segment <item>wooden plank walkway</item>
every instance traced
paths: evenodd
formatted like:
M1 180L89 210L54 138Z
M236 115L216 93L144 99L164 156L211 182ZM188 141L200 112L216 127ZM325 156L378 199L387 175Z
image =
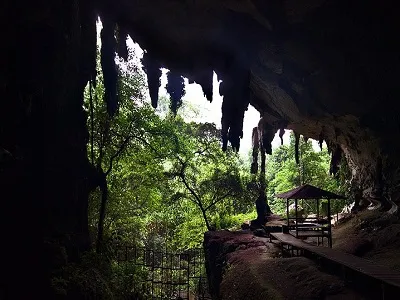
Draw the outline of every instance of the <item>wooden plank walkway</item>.
M320 247L309 244L300 240L289 234L281 233L271 233L270 235L282 243L299 249L308 251L314 254L341 265L372 278L395 287L400 288L400 273L394 271L386 267L373 262L350 254L325 247Z
M305 231L298 231L298 236L301 237L329 237L329 234L325 232L317 230L309 230ZM294 230L289 230L290 234L295 237L296 235L296 231Z

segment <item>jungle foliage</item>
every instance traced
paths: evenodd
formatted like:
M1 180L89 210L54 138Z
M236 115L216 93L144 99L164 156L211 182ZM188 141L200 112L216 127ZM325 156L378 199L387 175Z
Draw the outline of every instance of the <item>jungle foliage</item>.
M291 131L289 145L283 145L273 151L273 154L269 156L267 162L266 179L268 183L267 197L273 212L283 216L286 215L286 202L277 198L273 195L285 192L303 184L310 184L323 189L342 195L349 195L349 182L350 174L346 163L342 160L340 169L336 176L329 175L330 161L330 155L326 145L322 145L322 149L315 149L310 139L306 140L302 137L299 142L299 165L295 160L295 135ZM332 202L332 213L340 212L345 205L348 204L348 200L336 200ZM305 209L309 213L315 213L317 209L314 201L307 201ZM321 201L321 205L325 201Z

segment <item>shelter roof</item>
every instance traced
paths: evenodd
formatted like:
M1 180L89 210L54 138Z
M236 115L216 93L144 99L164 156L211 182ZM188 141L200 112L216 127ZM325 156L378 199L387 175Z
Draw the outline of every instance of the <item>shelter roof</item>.
M308 184L307 184L300 186L284 193L283 193L276 195L276 197L286 199L345 199L345 197L316 187Z

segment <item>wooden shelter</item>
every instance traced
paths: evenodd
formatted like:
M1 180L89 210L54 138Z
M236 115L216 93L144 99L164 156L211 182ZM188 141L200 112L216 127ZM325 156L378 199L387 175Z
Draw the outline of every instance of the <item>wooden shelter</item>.
M286 199L287 213L287 224L289 233L298 238L316 237L318 246L321 238L323 243L323 239L324 237L328 239L328 246L332 248L331 219L331 200L336 199L345 199L345 197L316 187L308 184L305 184L287 192L275 196L279 198ZM311 222L302 222L298 215L298 200L315 200L317 203L317 213L316 218L308 218ZM327 227L321 224L319 208L320 199L327 199L328 203L327 208L327 214L328 222ZM289 213L289 200L294 200L295 206L295 217L290 219ZM290 224L290 220L294 220L294 225Z

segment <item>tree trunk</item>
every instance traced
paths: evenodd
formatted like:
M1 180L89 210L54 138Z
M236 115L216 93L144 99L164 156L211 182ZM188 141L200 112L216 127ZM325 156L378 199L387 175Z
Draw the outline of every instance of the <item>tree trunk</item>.
M208 231L212 231L213 229L210 225L206 215L206 212L202 206L200 206L200 207L203 217L204 220Z
M106 176L102 170L101 172L101 182L99 186L100 187L101 195L101 202L99 214L98 231L97 241L96 248L96 252L99 253L101 252L103 246L104 228L104 221L106 212L106 208L108 197L108 186Z
M267 202L266 196L264 191L260 192L259 196L256 201L257 221L258 221L260 225L264 225L266 221L266 216L271 214L272 213L270 208Z
M208 231L212 231L212 229L207 218L206 211L203 206L201 201L199 197L196 196L195 198L197 199L197 203L202 213L203 218L206 225ZM194 194L194 192L195 191L191 190L192 194Z

